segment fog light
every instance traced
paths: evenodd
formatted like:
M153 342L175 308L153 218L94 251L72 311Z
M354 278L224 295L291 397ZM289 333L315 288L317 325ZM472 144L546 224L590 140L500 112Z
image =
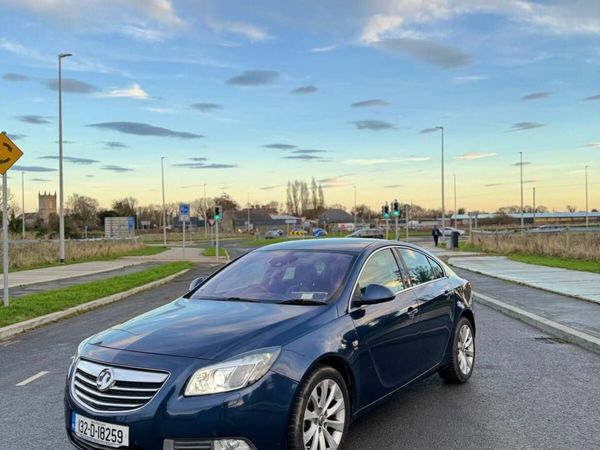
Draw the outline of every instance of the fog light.
M213 450L251 450L251 448L246 441L237 439L222 439L213 441Z

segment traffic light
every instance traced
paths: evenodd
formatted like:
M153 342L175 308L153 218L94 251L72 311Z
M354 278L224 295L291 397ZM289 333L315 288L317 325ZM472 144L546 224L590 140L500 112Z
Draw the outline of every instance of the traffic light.
M383 218L385 219L389 219L390 217L390 213L388 204L386 203L383 207L382 209L383 213Z
M394 200L393 205L393 214L396 218L397 217L400 215L399 205L399 202L396 200Z
M215 206L214 209L214 220L220 222L222 219L222 207L220 206Z

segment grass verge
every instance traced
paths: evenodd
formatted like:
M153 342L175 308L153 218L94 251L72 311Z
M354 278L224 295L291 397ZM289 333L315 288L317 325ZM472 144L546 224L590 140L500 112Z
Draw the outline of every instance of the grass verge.
M591 272L596 273L600 273L600 261L575 260L571 259L566 259L554 257L533 255L513 254L509 254L508 258L515 261L531 264L567 269L571 270Z
M5 326L55 312L115 294L156 281L191 267L191 262L170 262L139 272L71 286L23 296L12 300L8 308L0 307L0 327Z
M216 248L214 247L208 247L203 250L203 256L216 256ZM219 250L219 255L222 256L227 256L227 252L224 248L220 247Z
M13 272L51 267L97 261L108 261L118 259L122 257L137 256L149 256L161 253L167 250L167 247L161 246L146 246L121 252L116 252L105 255L86 258L79 260L67 260L63 263L57 262L36 264L18 267L9 269L9 272Z

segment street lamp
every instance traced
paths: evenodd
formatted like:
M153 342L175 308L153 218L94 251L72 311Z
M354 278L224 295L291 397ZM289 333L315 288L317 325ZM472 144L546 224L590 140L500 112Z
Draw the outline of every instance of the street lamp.
M525 228L524 227L524 203L523 182L523 152L519 152L520 156L520 183L521 205L521 229Z
M73 55L70 53L60 53L58 56L58 91L59 125L59 258L60 262L64 262L65 258L65 245L64 241L65 237L64 208L64 195L63 172L63 149L62 126L62 59Z
M356 206L357 208L356 201L356 184L354 184L354 223L354 231L356 231L357 225L357 211Z
M454 228L457 228L457 200L456 181L456 174L453 174L454 186Z
M166 219L165 198L165 194L164 171L164 160L167 157L163 156L161 158L161 167L162 189L162 205L163 227L163 245L165 246L167 245L166 226Z
M590 167L586 165L585 168L585 196L586 214L585 218L586 228L590 227L589 226L589 217L588 196L588 167Z
M25 187L24 180L24 176L25 172L23 170L22 172L22 236L24 240L25 238L25 229L26 225L25 214L25 200L24 185Z

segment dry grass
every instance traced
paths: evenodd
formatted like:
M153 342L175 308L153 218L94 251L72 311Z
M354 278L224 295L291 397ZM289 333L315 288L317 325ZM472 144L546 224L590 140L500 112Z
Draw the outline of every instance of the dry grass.
M89 260L108 259L142 249L145 245L137 240L95 240L91 241L65 241L65 258L67 262L71 262ZM9 244L9 269L32 268L56 263L58 258L58 241L44 241L19 243L19 241Z
M509 235L493 234L474 234L471 238L471 244L485 252L507 255L513 254L547 256L568 259L588 261L600 261L600 233L542 233L536 234L526 233L522 235L518 233Z

